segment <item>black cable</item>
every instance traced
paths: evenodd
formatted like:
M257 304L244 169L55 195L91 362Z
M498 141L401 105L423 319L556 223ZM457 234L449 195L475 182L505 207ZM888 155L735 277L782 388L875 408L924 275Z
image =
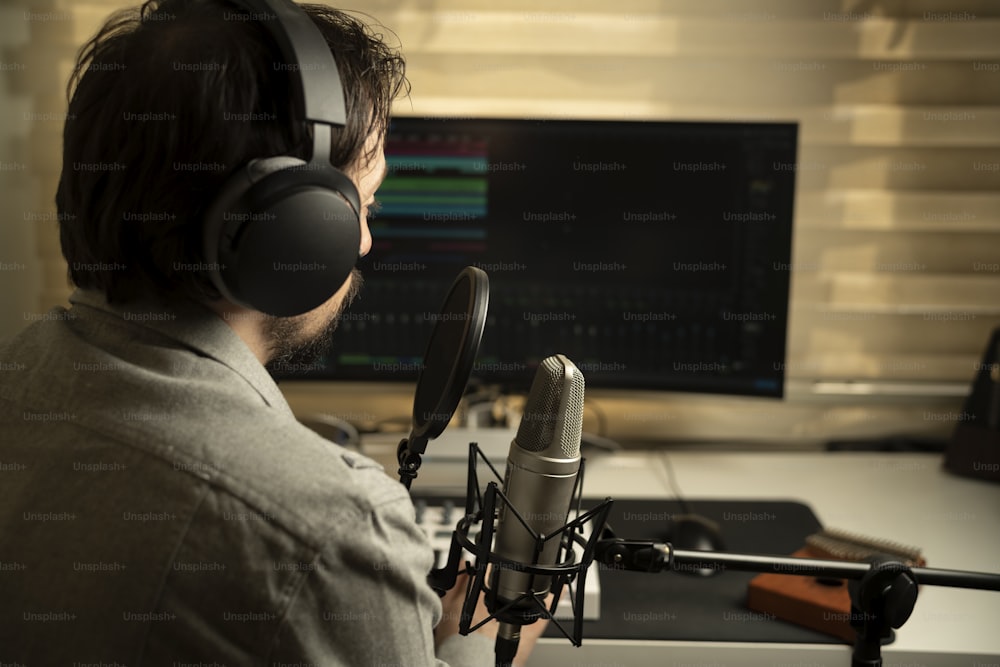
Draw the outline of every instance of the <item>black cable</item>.
M681 505L682 513L687 514L692 514L692 510L689 504L684 498L676 478L674 469L668 455L664 454L663 458L666 468L668 478L668 482L679 504Z

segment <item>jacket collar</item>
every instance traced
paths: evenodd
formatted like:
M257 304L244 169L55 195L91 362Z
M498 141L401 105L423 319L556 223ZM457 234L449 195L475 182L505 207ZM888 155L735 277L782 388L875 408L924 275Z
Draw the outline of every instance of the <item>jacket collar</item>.
M87 310L100 317L119 319L125 326L142 327L168 337L201 354L211 358L226 366L246 381L260 396L268 406L293 415L290 407L271 376L246 344L218 314L202 304L189 300L173 300L168 303L154 297L147 297L122 304L109 304L103 294L93 290L77 289L68 297L74 311L84 317Z

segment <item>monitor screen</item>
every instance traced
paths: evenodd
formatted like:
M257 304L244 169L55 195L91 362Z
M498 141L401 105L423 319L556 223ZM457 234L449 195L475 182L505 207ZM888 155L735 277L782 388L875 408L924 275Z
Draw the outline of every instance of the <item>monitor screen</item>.
M370 222L374 248L358 265L366 279L360 298L345 312L328 355L321 363L283 369L283 378L408 381L416 380L427 340L449 286L462 268L471 265L485 270L490 280L489 315L472 379L512 390L527 390L540 360L554 353L565 353L584 373L588 386L701 392L779 397L783 391L797 133L794 123L679 122L431 118L394 118L384 148L389 172L376 197L382 206Z

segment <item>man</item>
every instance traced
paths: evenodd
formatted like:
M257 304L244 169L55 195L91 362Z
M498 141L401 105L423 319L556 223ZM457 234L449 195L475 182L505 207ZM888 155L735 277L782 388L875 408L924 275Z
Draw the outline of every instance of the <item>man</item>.
M356 270L326 303L301 316L271 317L224 299L207 275L201 234L206 207L230 174L252 159L282 154L308 158L311 145L286 67L279 67L276 45L257 19L223 0L165 0L114 15L79 54L64 137L64 163L57 196L62 246L76 290L69 309L57 308L1 347L0 410L0 662L30 665L373 665L491 664L495 622L466 638L456 635L461 596L452 591L442 603L425 582L433 558L404 487L369 460L327 442L298 423L264 366L320 350L339 314L358 291ZM331 162L354 180L361 199L359 256L372 246L366 215L385 171L382 144L392 100L407 87L402 58L360 21L327 7L305 6L333 52L345 90L348 124L332 133ZM526 654L542 625L536 623L521 642Z

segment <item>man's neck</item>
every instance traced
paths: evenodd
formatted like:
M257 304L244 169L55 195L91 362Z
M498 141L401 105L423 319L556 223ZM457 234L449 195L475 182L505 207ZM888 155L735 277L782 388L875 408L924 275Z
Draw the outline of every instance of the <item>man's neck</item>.
M227 325L240 337L263 366L271 359L271 349L270 344L263 332L262 322L266 316L262 313L244 308L225 301L217 301L206 305L220 316Z

